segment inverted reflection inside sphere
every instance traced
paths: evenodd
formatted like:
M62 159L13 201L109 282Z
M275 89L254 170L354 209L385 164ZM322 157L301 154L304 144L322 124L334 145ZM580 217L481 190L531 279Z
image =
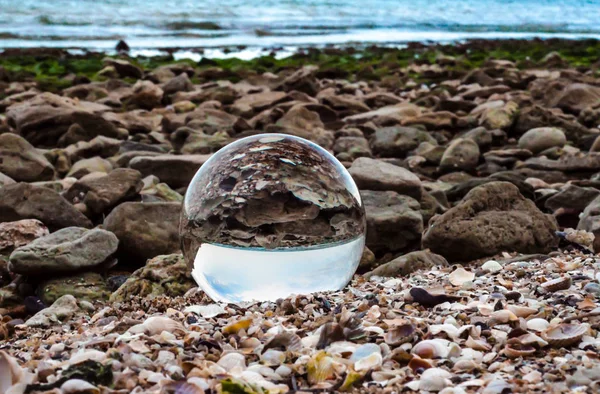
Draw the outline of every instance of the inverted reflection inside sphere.
M329 153L317 145L301 138L279 134L264 134L241 139L220 150L205 163L194 177L185 196L180 225L182 248L193 277L205 292L214 300L227 302L275 300L289 295L340 289L349 282L360 261L365 239L365 216L358 190L346 169Z

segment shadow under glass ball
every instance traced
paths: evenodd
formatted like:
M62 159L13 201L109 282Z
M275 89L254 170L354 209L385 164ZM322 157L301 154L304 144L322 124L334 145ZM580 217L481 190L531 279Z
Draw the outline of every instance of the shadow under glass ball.
M328 152L314 143L294 136L278 134L262 134L237 140L215 153L198 171L187 189L181 214L180 231L183 252L193 277L207 294L216 301L230 302L275 300L289 295L340 289L349 282L359 263L365 240L365 215L358 189L346 169Z

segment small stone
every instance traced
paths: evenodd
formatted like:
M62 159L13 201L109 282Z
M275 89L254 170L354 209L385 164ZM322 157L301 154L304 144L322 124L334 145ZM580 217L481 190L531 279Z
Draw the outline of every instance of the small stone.
M600 295L600 284L593 282L589 282L591 283L586 284L583 289L586 292L591 294Z
M543 127L539 128L535 128L528 131L519 138L518 147L523 149L527 149L536 154L550 148L557 147L563 147L567 141L566 137L563 131L557 128L551 127Z

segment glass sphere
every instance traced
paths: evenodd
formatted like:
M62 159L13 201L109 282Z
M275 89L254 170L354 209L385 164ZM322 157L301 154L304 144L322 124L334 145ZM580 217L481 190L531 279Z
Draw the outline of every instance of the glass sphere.
M213 300L224 302L257 301L273 301L290 295L341 289L350 281L360 262L365 240L365 215L358 189L349 173L337 159L323 148L305 139L285 134L262 134L240 139L221 149L207 160L194 176L185 194L180 223L180 236L183 252L194 279Z

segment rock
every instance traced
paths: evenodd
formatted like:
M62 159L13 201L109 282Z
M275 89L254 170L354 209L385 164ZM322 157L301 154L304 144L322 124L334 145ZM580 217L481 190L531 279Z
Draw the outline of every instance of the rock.
M360 261L358 270L362 272L367 271L373 269L376 265L376 258L374 254L369 248L365 246Z
M367 140L363 137L340 137L336 139L336 140L334 145L332 149L337 155L338 159L340 159L339 154L345 154L351 162L358 157L372 157L371 149Z
M479 124L489 129L502 129L506 130L510 128L517 117L519 108L517 103L510 101L506 103L501 102L500 105L482 110L479 119ZM478 111L477 107L470 113L473 114Z
M187 92L195 90L194 86L186 73L182 73L177 76L171 79L161 87L165 95L170 95L179 92Z
M492 182L475 188L468 193L459 204L439 216L432 218L423 236L422 248L430 248L432 252L440 254L450 261L470 261L487 256L491 256L504 251L526 253L548 253L559 244L555 233L557 229L556 221L550 216L542 213L532 201L523 197L516 186L507 182Z
M585 230L593 233L595 237L593 245L594 251L600 252L600 197L596 197L593 201L589 203L580 216L580 220L577 226L577 230Z
M103 114L103 118L116 126L116 127L126 129L131 134L147 134L153 131L159 131L161 128L161 124L165 116L154 112L139 109L121 113L108 112Z
M68 320L76 314L79 310L76 298L71 295L64 295L58 299L48 308L42 310L25 322L25 325L32 327L49 327Z
M102 158L106 158L117 154L123 141L116 139L102 136L98 136L89 141L81 141L66 147L63 150L72 161L76 161L93 157L98 156Z
M141 156L133 158L129 163L129 167L138 170L144 177L150 175L155 175L163 182L174 188L186 187L200 167L209 159L210 155L158 155L156 156Z
M177 192L171 189L167 184L163 183L157 183L142 190L141 195L144 202L160 201L171 202L183 202L183 196Z
M176 130L171 136L174 149L179 153L186 154L207 154L214 153L234 140L225 132L219 131L212 135L208 135L200 131L189 128L184 126Z
M46 158L41 154L25 139L17 135L9 133L0 134L0 171L14 180L28 182L51 180L54 176L54 168Z
M100 274L96 273L83 273L81 274L51 279L43 282L38 285L37 292L40 298L45 304L50 305L64 295L71 295L80 301L87 301L91 302L102 301L107 301L111 293L106 282Z
M600 195L600 190L590 187L581 187L571 184L567 184L562 190L548 198L545 202L544 206L548 209L555 212L561 208L565 209L576 214L583 211L594 199Z
M92 157L88 159L83 159L76 162L67 173L66 177L80 178L88 174L95 172L107 173L112 170L112 164L107 160L103 159L100 157Z
M127 103L143 109L150 110L161 105L164 92L161 88L150 81L138 80L133 87L133 95L128 99Z
M443 171L458 171L462 170L466 171L473 170L477 165L479 161L480 151L478 145L473 140L469 139L457 138L451 142L443 154L440 164L440 169Z
M565 115L559 110L552 110L536 105L519 110L514 127L514 132L518 135L522 134L531 129L542 127L555 127L563 130L568 140L572 142L576 143L588 136L596 133L579 123L575 117L571 115Z
M479 146L480 150L488 148L491 146L494 140L494 135L493 131L488 130L484 127L478 127L469 131L462 136L462 138L468 139L472 140ZM502 132L501 130L497 130Z
M581 152L576 154L564 154L557 160L553 160L543 157L536 157L528 159L517 168L521 169L526 168L545 171L559 171L567 173L592 173L600 171L600 153L591 152L587 154Z
M267 91L263 92L245 95L238 99L232 104L231 111L234 114L240 116L250 117L268 108L270 108L279 103L289 100L287 93L278 91Z
M587 107L592 107L600 105L600 87L590 85L582 83L574 83L569 85L563 90L557 94L554 94L548 103L550 107L557 107L568 113L578 114Z
M102 60L103 64L107 66L112 66L121 78L130 78L139 79L143 77L143 73L142 69L136 66L125 60L121 59L109 58L107 57Z
M393 124L400 124L405 119L415 117L421 115L421 110L418 106L405 102L394 105L387 106L371 111L346 117L342 120L348 124L362 124L371 121L375 124L383 126Z
M318 91L318 84L315 77L318 67L310 65L308 66L304 66L285 78L282 82L275 87L276 90L283 90L287 92L294 90L305 93L312 96L316 95Z
M361 195L366 212L367 222L367 238L366 243L369 248L376 252L381 250L392 251L402 250L413 243L419 241L423 227L423 220L419 210L420 206L417 200L410 197L401 195L392 191L376 191L362 190Z
M419 178L411 172L401 167L379 160L363 157L355 160L349 170L349 171L360 190L390 190L413 197L418 200L421 196L421 182Z
M180 248L178 228L181 204L176 202L156 202L150 203L126 202L115 208L106 218L104 222L104 228L115 233L119 240L119 255L124 258L120 261L136 265L142 265L149 259L159 255L179 252Z
M67 227L43 237L39 238L28 244L13 251L9 259L9 269L13 272L25 275L41 275L72 272L98 266L106 261L116 252L119 241L113 233L100 229L88 229L76 227Z
M1 172L0 173L0 187L16 183L13 179L6 175Z
M528 131L519 138L518 144L519 148L527 149L536 154L553 147L563 147L567 141L566 137L563 131L557 128L551 127L542 127L540 128L535 128Z
M0 223L5 222L16 221L24 219L37 219L43 223L52 231L71 226L84 227L91 227L92 223L83 214L78 211L66 200L53 190L41 187L36 187L26 183L17 183L0 188Z
M79 180L64 193L63 197L74 204L82 202L86 205L91 213L96 214L104 213L120 203L136 196L142 188L141 175L139 171L126 168L120 168L112 171L108 174L91 180L83 179Z
M182 255L178 254L173 254L169 255L161 255L149 260L145 266L135 271L122 286L111 295L110 302L123 302L128 300L135 296L144 297L151 297L160 296L175 297L184 295L190 289L197 286L193 279L186 273L187 268L186 263Z
M50 234L48 230L43 223L35 219L25 219L17 221L0 223L0 255L8 255L15 249L26 245L36 239Z
M403 158L411 151L415 150L420 144L426 142L437 146L437 141L426 131L416 128L395 126L377 129L371 139L371 147L374 153L382 157L396 157Z
M49 93L41 93L28 100L10 106L6 112L8 122L18 133L35 146L56 146L60 138L66 133L70 126L76 123L84 130L86 135L91 139L99 135L119 139L120 133L113 125L102 118L101 113L108 111L109 107L91 102L79 101Z
M200 131L206 134L214 134L220 132L224 132L230 135L233 135L246 129L245 122L238 117L218 109L204 108L199 108L194 111L187 114L184 119L184 124L190 128Z
M448 263L444 257L427 251L416 251L398 257L390 261L363 275L367 279L368 279L374 276L387 277L392 277L407 276L418 270L428 270L436 266L448 266Z
M281 133L293 135L310 140L323 147L328 148L332 146L334 139L334 133L326 129L318 113L310 110L302 104L299 104L294 106L281 118L273 125L268 125L266 131L270 133Z
M459 124L459 118L454 114L448 111L437 111L439 112L424 113L418 116L407 118L402 120L402 125L421 125L427 128L427 130L447 129L451 129L456 128Z

